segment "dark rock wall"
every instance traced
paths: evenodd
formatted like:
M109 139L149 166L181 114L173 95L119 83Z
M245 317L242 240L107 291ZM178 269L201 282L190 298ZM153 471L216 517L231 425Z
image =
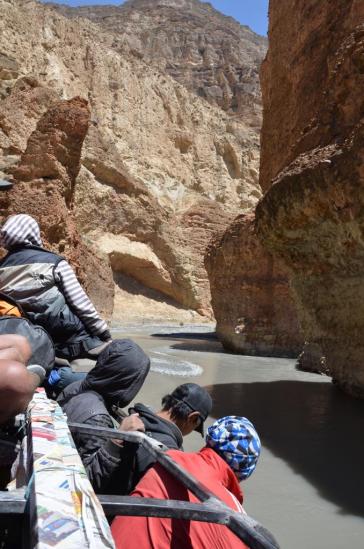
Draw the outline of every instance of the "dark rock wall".
M264 118L262 137L261 184L267 191L256 210L256 232L267 250L284 263L288 269L297 300L299 315L307 340L319 347L326 358L326 367L338 384L352 395L364 396L364 223L364 94L364 3L360 0L337 0L333 10L333 2L270 0L270 49L262 71Z

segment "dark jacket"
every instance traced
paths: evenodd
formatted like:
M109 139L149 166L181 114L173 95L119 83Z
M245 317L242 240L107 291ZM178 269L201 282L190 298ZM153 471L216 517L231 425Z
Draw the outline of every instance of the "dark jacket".
M129 414L138 413L145 427L145 433L152 438L162 443L169 449L182 449L183 439L182 433L176 425L172 422L159 417L151 408L140 403L134 405L134 407L129 409ZM130 492L133 489L145 473L155 462L153 458L147 450L143 447L139 446L136 453L130 478L126 484Z
M114 340L99 356L95 367L89 372L84 380L77 381L67 386L57 399L70 422L84 423L95 426L112 428L118 426L109 411L112 405L126 406L136 395L143 383L150 367L150 360L140 347L131 340ZM119 488L121 482L125 482L123 468L130 469L136 447L128 444L122 447L101 436L85 435L74 433L74 440L91 482L96 492L101 493L124 493L125 488Z
M126 463L130 450L126 453L125 447L121 447L110 440L98 435L87 435L74 432L73 438L87 473L88 477L96 492L106 494L114 492L115 477L121 465ZM81 392L82 381L76 381L65 388L58 398L58 402L62 407L70 422L83 423L98 427L115 428L118 426L110 414L101 395L93 391ZM62 399L71 391L77 391L74 397L65 403Z
M46 329L54 341L58 352L60 356L66 355L77 356L100 343L99 339L90 335L80 318L73 312L67 303L63 294L58 285L54 272L57 266L64 258L40 247L29 245L25 247L21 246L11 249L4 259L0 261L0 286L2 291L14 299L22 308L32 323L41 326Z

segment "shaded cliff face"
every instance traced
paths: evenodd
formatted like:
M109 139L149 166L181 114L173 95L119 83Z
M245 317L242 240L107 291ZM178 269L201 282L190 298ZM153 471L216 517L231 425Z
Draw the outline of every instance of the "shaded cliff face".
M27 113L29 137L26 142L24 150L16 166L8 169L14 182L13 190L0 194L0 209L2 221L14 213L28 213L38 221L41 229L44 246L67 257L75 268L80 278L84 283L102 312L108 314L112 309L112 286L106 282L111 279L108 266L96 261L94 255L82 242L72 215L72 205L75 181L79 171L82 145L88 128L90 114L86 100L77 97L67 101L58 101L52 91L38 85L35 80L24 79L19 81L5 105L0 105L0 117L2 121L2 130L9 121L7 108L12 101L16 102L23 101L23 114ZM31 110L25 108L34 102L37 106L35 110L38 114L41 105L46 110L36 124L35 130L30 131L35 122ZM104 288L104 300L98 300L96 289ZM24 138L25 128L22 124ZM97 271L92 272L97 265Z
M172 298L183 306L210 315L210 293L203 258L204 247L212 235L230 221L239 209L246 210L252 207L261 195L258 180L259 147L257 130L207 102L137 55L127 42L124 48L115 47L117 32L104 32L100 26L86 19L69 19L45 5L19 0L9 0L0 4L0 27L3 38L0 64L1 93L12 108L18 109L0 135L3 140L0 170L8 170L18 162L19 155L24 152L27 139L45 109L46 98L38 96L22 111L21 101L10 99L18 78L33 75L48 89L65 99L78 95L88 99L91 112L91 123L83 146L81 170L72 188L72 216L87 245L94 246L103 257L111 262L115 277L119 274L130 277L146 287ZM24 118L21 113L32 109L36 102L32 115Z
M270 11L270 49L262 72L264 113L262 144L261 179L263 187L269 189L256 210L256 228L262 243L289 268L303 327L308 340L321 348L326 358L326 367L342 388L354 395L364 396L363 338L364 320L363 300L364 276L364 218L362 205L364 201L364 126L363 122L364 102L364 4L357 0L335 2L335 11L329 1L303 3L271 0Z
M223 234L212 240L206 252L205 261L211 287L212 305L217 323L217 333L225 348L244 354L266 356L297 356L302 347L303 337L298 323L296 311L289 286L287 274L263 247L256 236L254 228L254 213L239 215L229 226Z
M261 120L261 99L259 79L259 68L267 50L267 40L231 18L222 15L209 4L194 0L131 0L119 6L90 6L74 8L59 6L60 12L70 17L87 17L113 36L112 47L121 52L128 48L131 52L174 78L185 87L199 96L244 120L244 122L260 130Z

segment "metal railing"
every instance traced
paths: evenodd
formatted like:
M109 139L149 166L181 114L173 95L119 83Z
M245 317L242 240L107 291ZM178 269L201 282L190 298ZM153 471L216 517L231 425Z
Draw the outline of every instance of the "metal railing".
M25 497L25 492L24 488L19 490L10 491L0 491L0 515L4 516L13 515L21 515L25 513L26 500Z
M254 519L248 516L234 511L218 498L200 482L172 459L169 455L165 453L166 449L162 444L140 432L128 432L76 423L68 423L70 431L113 439L117 439L142 445L153 457L157 462L196 497L201 503L193 503L186 501L134 497L130 496L102 495L98 496L106 515L112 517L117 515L126 516L146 516L164 518L171 518L214 523L224 525L228 528L251 549L278 549L279 545L272 534L264 527ZM9 517L24 516L27 511L27 502L24 490L16 490L12 492L0 492L0 517L4 518Z
M251 549L277 549L279 546L271 533L254 519L248 516L234 511L218 498L200 482L178 464L165 452L166 448L155 440L142 433L121 431L109 428L104 428L77 423L68 423L69 430L84 434L95 435L112 439L117 439L142 445L163 468L199 499L201 503L194 503L183 501L133 497L129 496L110 496L102 495L98 496L106 515L113 516L117 515L132 516L148 516L189 520L215 523L224 525L228 528Z

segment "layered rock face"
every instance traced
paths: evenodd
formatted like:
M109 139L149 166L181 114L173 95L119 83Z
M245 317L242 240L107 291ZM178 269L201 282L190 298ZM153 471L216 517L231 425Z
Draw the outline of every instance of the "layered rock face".
M301 321L307 338L326 358L325 366L339 385L352 395L364 396L363 334L364 326L364 217L362 205L364 201L364 126L363 122L364 104L364 5L360 0L336 1L334 10L331 1L290 2L283 0L270 0L270 48L263 70L263 89L264 119L262 140L261 183L267 192L256 210L256 231L265 247L288 267L296 296Z
M115 279L122 275L159 294L160 299L167 296L183 306L207 315L211 315L208 279L203 263L203 251L211 235L224 228L240 209L244 211L252 207L261 195L258 179L259 150L257 129L213 106L140 57L126 41L124 48L114 46L118 33L104 32L101 26L85 19L69 19L45 5L19 0L7 0L0 4L0 26L3 39L1 48L4 56L17 72L6 72L3 88L4 100L12 110L7 127L3 127L1 169L6 171L16 164L36 123L48 107L48 93L67 99L77 95L88 99L91 112L91 123L83 146L81 170L72 188L72 205L70 213L87 246L92 247L112 265ZM36 96L23 104L11 92L19 77L24 81L36 77L48 91L32 91Z
M14 84L19 75L19 65L17 61L13 58L6 55L0 52L0 98L6 97Z
M12 101L16 103L23 101L23 110L37 98L34 115L28 110L28 132L34 124L34 119L42 109L49 107L40 118L26 143L25 149L15 167L8 169L15 183L12 190L1 194L0 199L0 209L2 218L17 213L27 213L35 218L41 226L44 245L69 259L96 299L96 303L101 306L101 311L107 314L112 311L112 286L105 283L110 276L105 265L103 274L101 265L97 265L94 255L83 245L72 216L72 205L75 181L79 171L82 145L87 132L90 115L86 100L77 98L66 101L55 101L55 96L52 91L40 86L33 80L24 79L18 82L10 97L0 107L1 129L4 137L4 130L10 122L7 113L7 108ZM12 141L10 131L8 139L22 148L21 142L26 136L25 126L21 124L23 131ZM98 302L96 288L105 287L105 300ZM12 150L20 151L13 144ZM96 265L97 271L92 273Z
M223 234L213 239L207 250L205 262L211 286L212 304L217 323L217 334L226 348L242 354L268 356L297 356L303 344L303 339L297 319L296 309L291 295L286 272L263 247L256 236L254 228L254 213L239 215Z
M169 74L185 87L214 105L218 106L242 119L259 130L261 123L261 99L259 79L259 67L266 53L267 43L266 37L259 36L230 17L225 17L209 4L194 0L131 0L119 6L89 6L74 8L62 6L56 8L69 17L87 17L113 36L112 48L122 52L128 47L136 55L149 63L153 63L161 72Z

